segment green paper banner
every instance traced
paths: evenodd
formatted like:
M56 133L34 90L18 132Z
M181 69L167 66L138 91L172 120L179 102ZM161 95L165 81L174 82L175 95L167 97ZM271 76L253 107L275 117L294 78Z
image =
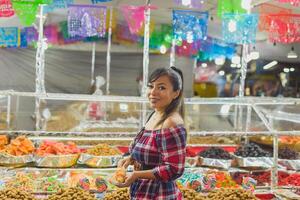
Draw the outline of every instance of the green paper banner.
M222 17L223 14L228 13L235 14L239 14L246 13L246 10L242 8L242 0L218 0L218 4L217 13L218 17Z
M13 8L18 16L20 21L23 26L31 26L35 21L39 5L40 4L48 4L52 2L52 0L37 0L33 1L19 0L13 0L12 3Z

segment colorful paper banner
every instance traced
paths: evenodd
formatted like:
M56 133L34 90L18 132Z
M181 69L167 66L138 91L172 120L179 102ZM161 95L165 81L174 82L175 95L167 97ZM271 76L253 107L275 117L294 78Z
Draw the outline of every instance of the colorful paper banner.
M28 45L27 40L26 30L24 27L21 31L20 36L20 47L23 48L27 48Z
M12 5L20 21L23 26L31 26L33 22L35 22L37 12L39 4L48 4L52 2L52 0L36 0L32 1L28 0L12 0Z
M145 8L145 6L131 6L125 5L127 6L122 6L121 9L125 19L128 24L130 32L133 34L137 34L139 31L143 26L145 18L144 14Z
M300 4L300 0L276 0L279 1L281 3L288 3L294 6L299 6Z
M259 22L258 27L260 31L270 30L269 29L271 23L271 20L269 16L271 14L291 14L292 12L292 10L290 9L284 8L270 4L266 3L265 3L259 6L259 14L260 12L259 18Z
M13 1L12 4L15 11L22 25L27 26L31 26L33 22L35 22L37 12L38 8L38 4L34 3L17 1Z
M113 0L92 0L90 1L94 4L101 3L110 2Z
M149 45L151 49L156 49L160 48L161 45L165 45L166 48L168 48L171 46L172 38L172 27L168 25L163 24L158 28L156 28L153 32L150 37L150 45Z
M33 27L27 27L25 28L24 28L26 35L26 40L28 44L30 44L37 41L38 39L38 35L37 30Z
M67 8L68 5L73 4L73 0L53 0L51 4L44 6L44 13L48 13L54 11L56 9L63 9Z
M0 46L9 47L17 47L18 45L18 40L19 32L17 27L6 27L4 28L0 28Z
M116 30L115 34L113 34L113 41L119 43L126 44L130 44L138 42L141 40L139 36L135 34L131 34L128 26L123 24L118 24Z
M289 43L300 42L300 15L298 14L279 14L275 15L269 15L269 17L271 21L269 31L269 40L272 42L285 43Z
M14 11L12 7L12 5L10 1L11 0L0 0L0 17L9 17L14 15Z
M83 40L83 37L77 36L73 36L75 37L70 36L68 32L68 23L67 21L63 21L59 23L59 30L61 38L59 37L60 38L59 43L62 44L68 44L76 42Z
M199 60L205 61L203 60L212 60L218 57L223 56L227 58L230 58L234 55L235 51L235 45L225 43L221 40L214 38L209 37L205 40L201 41L201 43L200 50L202 51L198 53Z
M185 40L189 43L192 43L198 40L205 39L207 34L207 28L208 12L187 11L181 10L174 10L173 13L173 30L174 36L176 40Z
M223 40L228 43L241 44L250 44L255 43L256 39L256 33L258 21L258 15L256 14L224 14L222 20L222 28Z
M47 39L47 42L51 44L58 44L58 26L56 25L49 25L45 27L44 30L44 34Z
M184 40L185 41L183 41L181 46L176 46L176 54L179 56L185 56L189 57L190 56L197 55L200 48L200 44L201 45L199 40L192 43L188 43L188 42Z
M204 1L198 0L173 0L174 4L179 5L181 5L186 6L190 8L194 8L201 9L204 3Z
M242 0L218 0L217 15L220 17L222 17L223 14L241 14L246 13L246 11L243 7L242 9Z
M106 7L102 6L98 6L76 5L71 5L69 6L68 15L68 31L70 35L71 36L75 36L88 37L95 36L104 37L106 33Z

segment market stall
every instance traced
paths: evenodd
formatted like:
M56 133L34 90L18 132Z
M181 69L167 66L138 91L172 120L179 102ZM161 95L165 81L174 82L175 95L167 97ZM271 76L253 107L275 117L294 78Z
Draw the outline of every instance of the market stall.
M189 190L185 190L187 199L192 199L201 193L205 195L219 195L210 192L222 189L227 195L234 195L236 189L245 189L259 196L275 196L278 189L289 189L296 196L299 176L299 165L298 154L290 144L288 149L281 148L296 140L299 133L299 122L297 117L299 101L294 99L286 99L282 100L266 98L244 98L210 99L192 98L185 99L186 119L189 140L188 141L185 174L177 180L178 185ZM77 116L79 122L62 131L60 126L66 127L62 124L56 124L51 131L46 130L49 123L60 115L53 115L49 118L41 119L44 124L45 130L35 131L27 131L14 128L15 119L11 122L10 130L2 130L1 147L5 151L1 154L0 162L3 167L2 188L17 186L30 193L46 196L56 192L61 189L78 186L84 190L92 192L102 199L106 193L108 199L126 192L117 188L109 182L109 178L116 172L117 161L127 154L129 144L142 124L144 112L149 113L149 107L145 110L140 109L147 100L141 97L127 97L51 94L44 95L39 95L40 101L46 101L48 105L40 110L42 116L43 111L46 107L50 113L63 113L64 123L68 123L69 118L65 118L66 112ZM4 96L10 96L12 101L16 98L25 99L31 97L33 105L35 94L29 93L5 92ZM88 107L94 103L101 104L103 114L97 118L94 112ZM10 109L12 115L16 115L13 103ZM263 143L269 146L260 146L261 141L270 141ZM31 119L33 124L35 119Z

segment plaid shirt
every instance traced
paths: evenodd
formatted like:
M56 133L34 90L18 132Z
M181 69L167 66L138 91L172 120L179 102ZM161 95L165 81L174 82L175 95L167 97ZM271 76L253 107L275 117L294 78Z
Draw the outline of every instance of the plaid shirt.
M159 130L146 130L142 129L135 139L134 143L130 150L132 157L142 165L146 166L151 169L156 177L156 180L143 179L139 179L132 184L130 188L130 195L132 200L179 200L183 199L182 195L178 188L177 188L175 180L183 174L185 161L186 147L186 130L182 125L178 125L171 128L166 128Z

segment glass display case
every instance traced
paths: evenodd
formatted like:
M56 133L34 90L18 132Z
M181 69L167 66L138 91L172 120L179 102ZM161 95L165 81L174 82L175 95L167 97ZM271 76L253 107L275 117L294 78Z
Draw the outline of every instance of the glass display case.
M37 95L33 93L21 93L9 91L1 93L0 113L5 113L5 118L1 120L8 126L1 128L0 135L8 135L11 141L18 136L25 136L34 143L35 150L31 152L32 157L23 159L22 167L2 175L7 184L12 184L13 178L25 178L32 182L29 186L24 183L24 187L28 187L35 193L48 193L55 192L57 188L77 185L82 177L88 178L92 183L91 190L100 194L107 190L112 190L116 188L106 180L109 175L114 172L117 160L128 151L128 146L146 120L151 111L146 98L138 97L128 97L66 94L53 94ZM253 171L254 167L259 170L272 172L271 182L263 186L274 189L278 187L277 171L284 169L289 171L286 163L278 157L278 148L288 146L297 151L300 142L300 99L252 98L213 98L209 99L197 98L185 98L185 123L188 134L188 142L187 149L188 153L187 162L188 171L196 171L214 168L221 169L223 164L227 166L225 170L229 173L234 172L246 172ZM238 147L252 142L266 146L273 156L260 159L255 158L243 158L234 154ZM218 166L211 165L212 161L202 159L200 163L197 155L202 151L212 147L218 147L229 151L232 156L232 162L218 160ZM43 145L50 148L56 145L70 149L77 155L70 158L64 157L53 157L54 162L41 158L36 152L46 153L40 149ZM112 158L106 158L99 161L99 157L83 157L87 148L109 148L104 145L109 145L118 149L119 155ZM52 189L38 187L41 182L54 185ZM99 179L103 180L104 185L97 187L94 182ZM7 171L11 166L4 164L1 170ZM262 166L250 165L254 163L270 163ZM37 108L35 104L37 98L40 103ZM88 160L93 162L88 164L82 160ZM63 163L69 159L71 163ZM52 165L56 162L62 165Z

